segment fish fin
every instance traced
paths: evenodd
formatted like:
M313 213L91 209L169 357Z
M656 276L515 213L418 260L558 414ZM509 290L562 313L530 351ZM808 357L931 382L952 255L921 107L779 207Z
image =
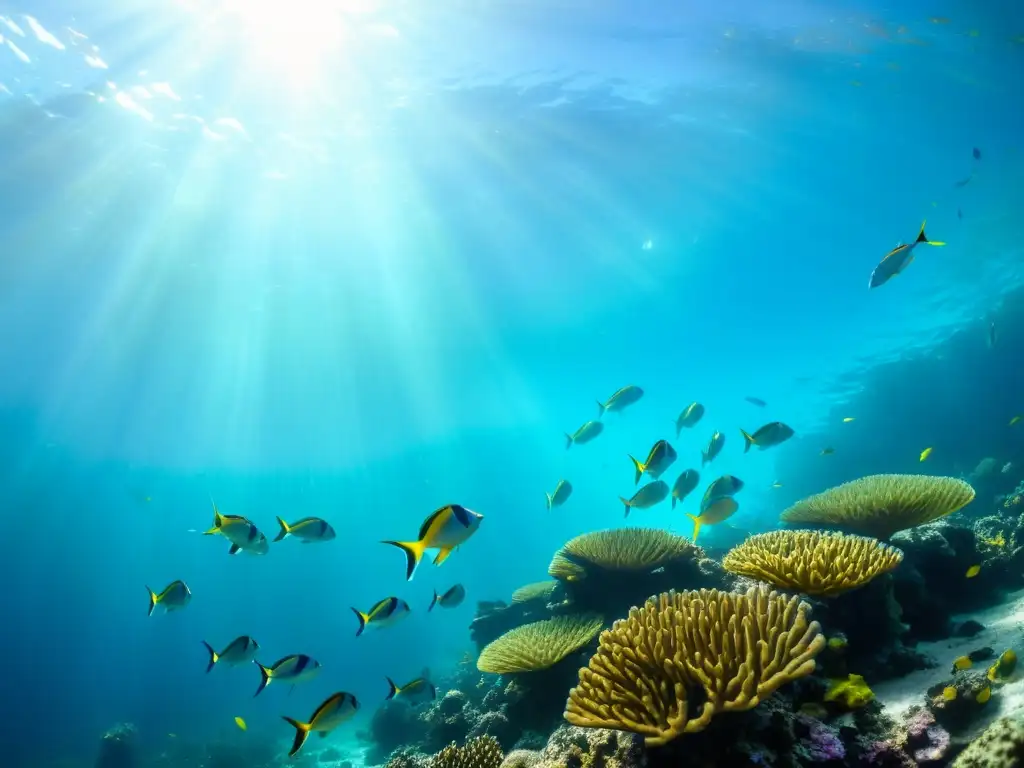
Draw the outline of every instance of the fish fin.
M702 524L699 517L691 514L685 515L692 520L694 524L694 529L692 537L692 542L696 543L699 532L701 528Z
M277 536L273 539L274 542L278 542L282 540L290 533L288 524L279 516L276 518L280 527L280 531Z
M450 555L454 550L454 548L441 548L438 553L435 557L433 561L433 565L441 565Z
M634 484L637 485L644 472L646 468L644 464L640 462L631 455L628 455L629 459L631 460L634 465L635 471L635 477Z
M294 757L302 747L312 729L310 724L300 722L286 716L282 716L284 720L290 724L296 731L292 747L289 752L289 757Z
M926 244L937 247L945 246L947 242L941 241L927 240Z
M219 659L218 655L210 644L203 640L202 642L211 657L206 670L207 674L212 670Z
M545 492L547 509L550 510L552 507L552 503L553 499L552 495Z
M359 621L359 626L355 634L358 637L363 633L367 625L368 615L361 612L354 607L350 608L357 617Z
M254 698L260 694L271 681L272 674L271 670L265 667L258 662L254 660L254 662L259 669L261 674L261 682L254 695Z
M390 677L386 677L387 682L389 686L389 692L385 700L390 700L394 698L399 692L399 688Z
M740 429L741 433L743 436L745 442L744 445L744 453L747 453L752 445L756 445L756 442L754 438L744 430Z
M566 444L565 446L566 450L570 449L573 443L573 437L567 433L564 434L566 440Z
M676 506L677 500L677 498L673 495L671 498L671 508L674 510Z
M433 592L433 597L430 604L428 608L428 612L432 611L433 608L437 602L438 598L438 595L435 588Z
M928 243L929 241L925 233L926 220L922 222L919 233L914 243Z
M146 589L149 595L149 603L148 616L151 616L156 606L159 601L157 594L150 588L146 585Z
M598 408L598 419L602 418L605 413L607 409L606 405L600 401L596 401Z
M418 565L422 558L426 548L424 542L422 540L413 542L383 541L382 543L388 544L397 547L403 551L406 556L407 562L407 581L411 580Z
M229 549L228 554L231 555L235 555L242 549L238 545L233 543Z
M218 527L215 526L205 531L204 531L202 535L217 535L220 531Z
M631 505L629 501L622 497L619 497L620 501L624 504L625 512L624 517L628 517L630 510Z

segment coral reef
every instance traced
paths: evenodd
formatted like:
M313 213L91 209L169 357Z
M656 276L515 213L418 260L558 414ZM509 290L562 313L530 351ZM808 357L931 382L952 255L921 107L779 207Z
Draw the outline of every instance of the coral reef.
M503 635L485 647L477 661L477 666L481 671L499 674L536 671L550 668L571 653L585 646L600 630L604 622L600 615L592 614L561 616L520 626Z
M581 670L579 684L570 693L565 716L571 724L589 727L611 727L644 735L649 746L661 745L681 735L705 730L715 714L753 708L783 684L814 672L814 657L826 646L818 624L808 621L809 606L796 598L754 587L743 595L707 590L684 593L667 592L630 611L629 616L601 634L599 648L587 668ZM691 690L703 690L703 701L691 712Z
M800 501L783 512L781 518L786 523L840 526L860 534L887 541L896 532L928 523L957 511L974 499L975 491L969 484L956 478L921 475L888 474L869 476L845 483Z
M1024 722L1016 719L1002 718L993 723L966 748L952 764L952 768L1015 768L1024 764Z
M498 741L491 736L487 735L469 739L463 746L457 746L454 742L442 749L430 762L430 768L498 768L503 760L504 754Z
M860 587L876 577L897 567L903 559L903 552L871 538L829 532L784 530L754 535L728 553L721 564L727 571L767 582L776 587L818 596L832 596Z
M500 768L646 768L647 754L641 738L632 734L606 729L588 729L563 725L553 732L541 750L518 749L508 754Z
M139 759L137 753L137 732L134 726L130 724L118 724L107 731L102 737L98 755L94 764L96 768L136 768L139 764Z

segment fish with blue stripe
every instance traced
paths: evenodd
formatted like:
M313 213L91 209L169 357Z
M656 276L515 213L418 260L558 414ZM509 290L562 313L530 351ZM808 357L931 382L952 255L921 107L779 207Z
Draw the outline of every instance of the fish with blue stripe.
M381 542L399 548L406 556L406 580L411 580L426 550L434 549L439 550L432 563L440 566L450 555L452 551L471 537L479 527L484 516L459 504L449 504L436 510L423 521L416 541L395 541L389 540Z

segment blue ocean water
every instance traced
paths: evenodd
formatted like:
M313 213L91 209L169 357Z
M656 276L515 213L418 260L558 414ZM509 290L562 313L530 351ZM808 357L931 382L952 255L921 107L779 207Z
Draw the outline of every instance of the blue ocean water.
M305 717L332 690L355 692L367 718L395 681L454 665L471 648L467 631L478 600L506 599L515 586L544 578L552 551L573 534L624 524L618 496L632 493L629 452L641 459L656 438L670 438L681 456L675 469L696 466L712 430L726 433L726 450L703 474L732 472L747 482L732 529L705 530L706 543L776 526L778 512L797 497L872 471L920 471L919 451L933 446L928 471L966 476L985 457L1024 463L1010 418L1022 410L1022 176L1024 12L1010 4L985 9L958 2L880 4L630 3L307 1L265 8L224 0L153 4L137 2L0 4L1 347L0 434L6 529L2 545L3 765L37 767L65 757L89 764L102 731L123 720L157 753L172 739L290 739L280 714ZM267 557L227 557L225 540L198 535L212 523L211 501L275 534L275 517L324 516L339 533L330 544L275 543ZM427 564L406 584L401 553L377 542L411 538L431 510L455 501L486 515L478 534L438 569ZM317 681L254 698L256 670L206 669L201 639L219 648L241 633L258 639L263 663L301 651L324 663ZM594 442L565 451L563 435L597 415L596 402L629 383L646 392ZM922 222L947 247L923 250L901 277L868 291L873 266ZM353 613L390 594L410 601L414 615L396 628L356 637ZM146 593L182 577L195 594L187 611L146 618ZM798 436L774 451L743 453L740 432L779 418ZM663 506L631 513L627 523L692 531L684 511ZM708 408L701 426L675 441L672 420L692 400ZM470 596L458 609L425 613L432 594L461 582ZM563 477L576 489L564 507L548 512L543 497Z

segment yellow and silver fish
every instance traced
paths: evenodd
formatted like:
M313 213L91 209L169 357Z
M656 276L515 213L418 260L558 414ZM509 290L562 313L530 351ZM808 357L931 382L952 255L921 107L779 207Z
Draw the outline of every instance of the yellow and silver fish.
M160 606L167 612L182 609L188 605L192 596L190 590L184 581L176 580L170 584L158 594L147 586L146 588L149 595L149 608L148 615L152 615L156 607Z
M551 509L554 507L561 506L569 497L573 491L572 484L563 479L558 481L553 493L549 494L545 494L547 502L547 509Z
M426 550L437 549L438 553L435 557L433 563L438 566L447 559L453 550L471 537L478 529L483 518L481 514L457 504L450 504L435 510L422 524L416 541L387 541L381 542L397 547L405 553L407 561L407 581L411 579Z
M258 643L252 638L248 636L240 636L234 640L221 652L217 653L211 645L205 641L201 641L210 656L206 672L209 673L217 663L224 663L230 666L237 666L254 661L254 657L259 649Z
M456 584L440 595L434 590L433 598L428 609L429 613L436 604L445 608L454 608L461 604L464 600L466 595L466 591L464 586L460 584Z
M766 424L755 431L752 435L741 429L745 443L744 448L744 453L748 452L753 445L762 450L779 445L792 437L795 433L789 426L777 421Z
M367 626L382 628L392 626L401 620L407 618L411 610L407 602L396 597L388 597L377 602L368 612L364 613L355 608L350 608L359 620L359 626L355 634L359 636L363 633Z
M671 505L674 510L677 502L683 501L689 493L695 489L700 480L700 476L696 469L687 469L677 478L673 486L671 494L672 500Z
M694 523L694 528L692 540L695 544L702 526L721 523L733 515L738 509L738 504L732 496L723 496L713 501L703 510L699 516L687 515Z
M266 538L251 521L242 516L221 514L215 502L212 502L214 513L214 524L202 535L222 535L232 543L228 553L233 555L243 550L251 554L265 554L269 549Z
M675 420L676 432L676 438L680 436L682 429L694 427L701 419L705 412L705 407L701 404L697 402L693 402L684 409Z
M663 501L669 495L669 490L668 485L663 481L659 480L647 484L639 489L630 499L620 498L625 507L625 516L628 516L632 508L644 509L649 508Z
M702 467L714 460L724 447L725 437L721 432L715 431L712 436L706 449L702 450Z
M567 433L565 434L567 450L575 444L584 444L591 441L601 434L604 428L603 423L599 421L589 421L584 424L571 435Z
M355 715L360 705L353 694L345 692L331 694L316 710L307 724L285 716L282 718L297 730L288 757L294 757L302 747L311 732L317 732L320 736L324 737Z
M402 700L414 705L436 699L436 688L430 681L423 677L418 678L402 686L397 686L391 678L386 677L390 689L386 699L390 700L394 699Z
M319 517L307 517L289 525L283 518L277 517L280 530L273 542L278 542L289 536L297 537L304 543L329 541L336 537L335 531L329 523Z
M258 661L254 662L260 671L261 675L261 682L253 697L258 696L270 682L287 682L293 685L311 680L317 676L321 670L321 664L310 656L303 654L294 654L282 658L269 667L262 666Z
M639 483L640 478L646 473L653 479L659 479L661 475L677 458L677 454L674 448L665 440L658 440L651 448L645 461L641 462L631 455L629 457L635 467L635 485Z
M924 244L935 246L944 246L945 242L929 240L925 233L925 222L923 222L920 229L919 234L914 242L909 244L900 243L893 249L887 253L873 271L869 281L869 288L878 287L904 271L912 262L914 258L913 252L917 245Z
M743 481L732 475L723 475L711 483L707 488L703 496L700 508L702 513L717 500L726 496L731 496L740 491L744 486Z
M640 387L633 385L628 385L618 390L606 402L597 401L598 409L598 418L601 418L607 411L620 412L643 397L644 392Z

